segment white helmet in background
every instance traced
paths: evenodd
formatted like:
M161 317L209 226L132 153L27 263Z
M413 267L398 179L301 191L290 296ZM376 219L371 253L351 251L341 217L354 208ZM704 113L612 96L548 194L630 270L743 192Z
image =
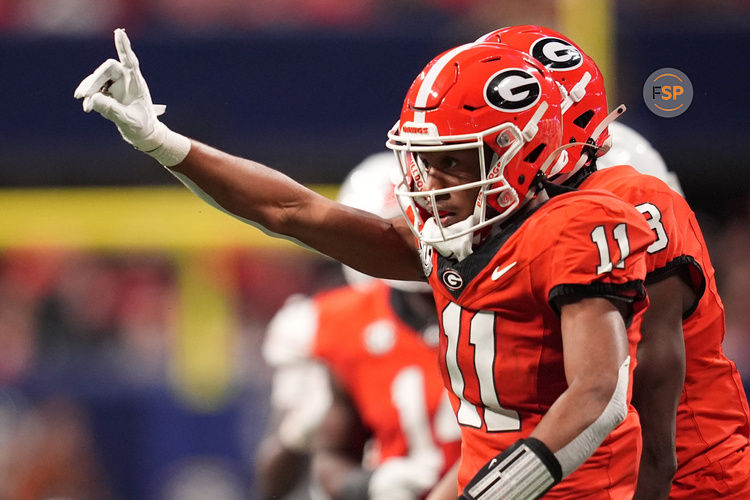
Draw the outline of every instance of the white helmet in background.
M397 160L392 151L385 151L368 156L350 172L342 183L338 196L338 202L362 210L370 212L387 219L403 216L394 194L394 187L402 181L402 174ZM430 286L425 282L389 280L382 280L392 287L407 292L431 292ZM369 282L375 278L355 270L347 266L342 266L345 279L351 286L357 286Z
M609 125L609 132L612 139L612 147L607 153L597 159L597 168L601 169L619 165L630 165L640 172L660 179L666 183L671 189L684 196L683 192L676 174L668 169L662 157L643 136L631 128L619 122L614 122Z

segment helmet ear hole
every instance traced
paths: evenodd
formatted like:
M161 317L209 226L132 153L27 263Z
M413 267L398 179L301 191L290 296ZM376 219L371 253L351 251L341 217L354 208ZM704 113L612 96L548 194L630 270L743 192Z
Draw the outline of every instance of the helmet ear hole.
M530 163L535 163L547 145L545 143L541 143L535 148L525 157L523 161Z
M587 110L576 118L573 122L575 125L583 129L585 128L594 116L594 110Z

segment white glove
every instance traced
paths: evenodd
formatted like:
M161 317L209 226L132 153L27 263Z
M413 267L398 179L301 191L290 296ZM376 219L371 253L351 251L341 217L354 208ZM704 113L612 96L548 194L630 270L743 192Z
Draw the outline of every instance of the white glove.
M137 149L147 153L167 167L180 163L187 155L190 149L190 139L170 130L156 118L165 112L166 106L153 104L147 85L139 69L139 62L123 29L116 29L113 34L119 61L109 58L79 84L74 93L74 98L83 99L83 110L88 113L93 109L115 124L123 138Z
M435 485L439 478L439 468L433 464L413 458L403 457L390 458L374 470L370 479L368 488L370 500L416 500L426 493Z

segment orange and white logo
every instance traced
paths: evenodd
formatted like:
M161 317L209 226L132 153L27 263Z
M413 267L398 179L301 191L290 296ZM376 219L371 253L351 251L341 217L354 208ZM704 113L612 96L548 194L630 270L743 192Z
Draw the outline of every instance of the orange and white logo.
M668 118L679 116L687 110L693 100L693 87L688 77L681 71L674 68L663 68L654 72L647 78L643 88L643 96L646 106L657 116Z

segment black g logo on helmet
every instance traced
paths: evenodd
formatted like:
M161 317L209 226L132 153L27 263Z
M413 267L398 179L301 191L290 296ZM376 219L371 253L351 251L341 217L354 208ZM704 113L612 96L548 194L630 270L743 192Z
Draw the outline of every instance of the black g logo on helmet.
M522 111L531 107L539 101L541 93L541 85L535 77L526 71L519 69L511 68L500 71L492 76L485 85L484 94L486 102L492 107L498 110L508 112L515 112Z
M552 70L563 71L574 69L578 67L582 64L582 56L578 49L569 42L558 38L546 37L538 40L533 43L530 50L531 55L540 62L547 68Z

